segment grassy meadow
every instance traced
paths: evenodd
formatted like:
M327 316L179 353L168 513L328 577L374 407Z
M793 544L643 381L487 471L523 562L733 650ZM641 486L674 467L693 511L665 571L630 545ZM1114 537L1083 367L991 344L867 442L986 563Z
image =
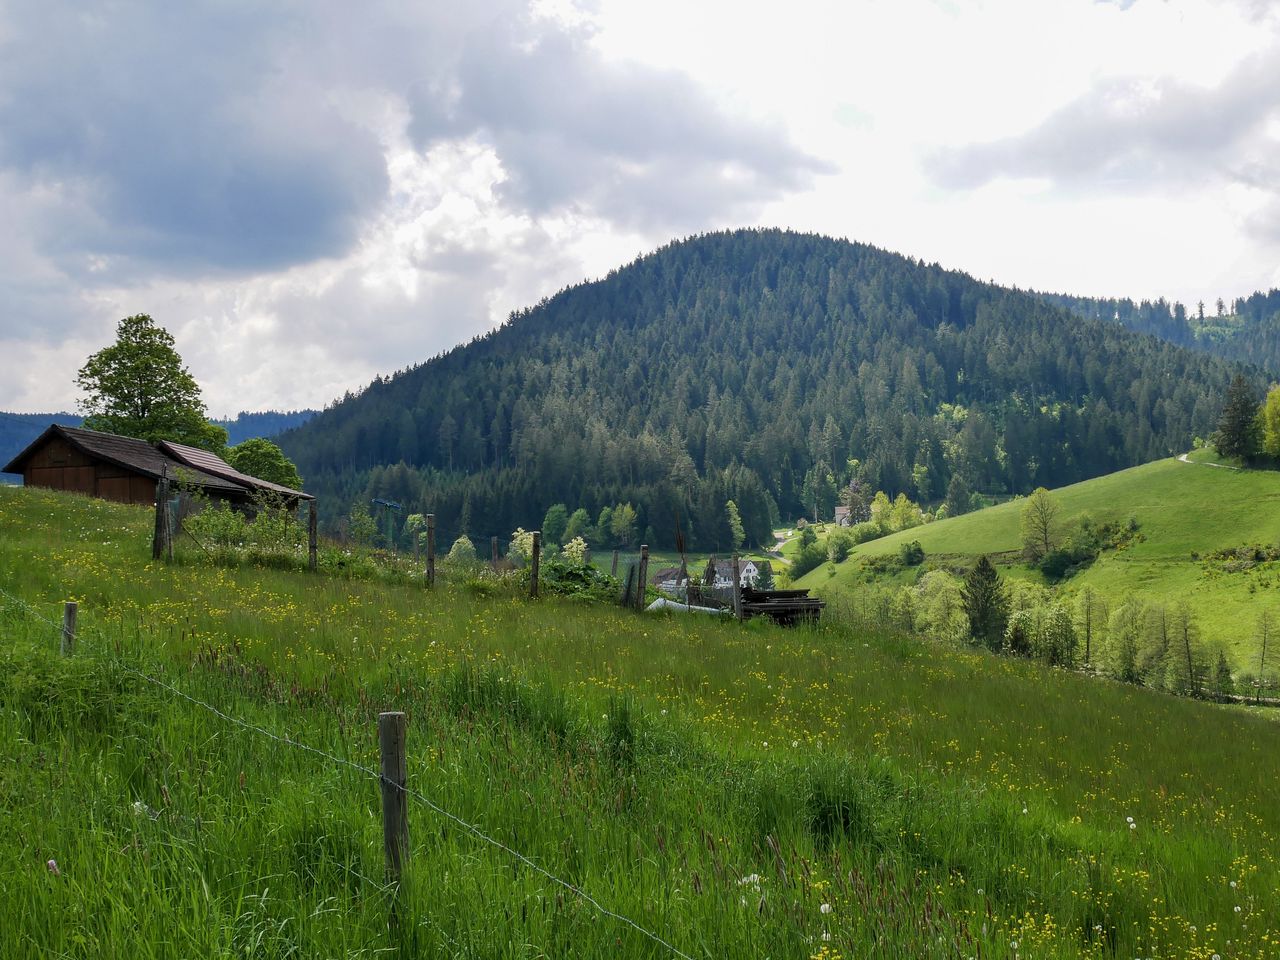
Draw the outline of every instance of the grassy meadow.
M150 512L47 491L0 488L0 589L0 648L0 957L522 957L1021 958L1093 957L1272 958L1280 954L1279 725L1267 715L1197 703L968 650L944 648L862 627L856 592L834 600L821 627L800 629L639 614L567 599L522 600L502 584L477 580L422 587L209 563L186 551L173 566L149 561ZM666 940L679 954L589 904L415 800L410 803L412 859L398 889L383 880L378 784L360 771L253 733L182 698L174 688L247 722L363 766L377 766L375 715L386 708L408 711L411 788ZM61 600L80 601L80 647L70 659L56 652ZM1177 463L1192 478L1211 470Z
M1089 584L1114 606L1132 594L1150 602L1188 601L1197 615L1206 642L1224 645L1235 667L1247 668L1256 654L1253 625L1264 606L1280 616L1280 562L1268 561L1232 573L1210 558L1211 553L1256 544L1280 544L1280 472L1239 470L1212 464L1210 450L1190 455L1190 463L1174 459L1161 460L1052 491L1061 506L1061 527L1068 532L1087 513L1100 522L1138 520L1138 537L1118 550L1104 551L1091 566L1063 582L1061 589L1074 591ZM855 547L846 561L837 565L824 564L799 581L824 596L851 595L869 579L865 559L897 554L903 542L920 541L928 562L965 567L981 554L990 554L1004 575L1042 580L1021 561L1019 524L1023 500L1014 500L983 510L906 530Z

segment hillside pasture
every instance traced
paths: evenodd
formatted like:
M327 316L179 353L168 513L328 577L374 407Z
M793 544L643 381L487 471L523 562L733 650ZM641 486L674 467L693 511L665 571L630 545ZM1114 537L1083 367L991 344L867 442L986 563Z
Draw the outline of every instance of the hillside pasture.
M410 785L694 957L1243 957L1275 956L1280 890L1277 726L1264 718L973 652L938 647L858 627L857 609L836 602L822 628L799 630L663 616L457 585L436 590L263 569L149 562L147 511L36 490L0 491L0 754L0 954L7 956L671 956L675 954L417 802L412 805L412 868L398 894L382 880L376 780L226 721L172 691L363 766L375 764L374 717L383 708L410 713ZM81 602L81 650L69 660L55 654L59 602Z

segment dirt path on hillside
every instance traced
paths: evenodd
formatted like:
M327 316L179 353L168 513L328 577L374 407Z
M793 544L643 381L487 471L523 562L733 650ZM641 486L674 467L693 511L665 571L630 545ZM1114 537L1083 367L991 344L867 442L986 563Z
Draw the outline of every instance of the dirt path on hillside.
M1189 460L1189 455L1185 453L1176 459L1181 462L1193 465L1205 466L1231 470L1238 472L1241 468L1230 465L1215 463L1208 463L1194 462Z

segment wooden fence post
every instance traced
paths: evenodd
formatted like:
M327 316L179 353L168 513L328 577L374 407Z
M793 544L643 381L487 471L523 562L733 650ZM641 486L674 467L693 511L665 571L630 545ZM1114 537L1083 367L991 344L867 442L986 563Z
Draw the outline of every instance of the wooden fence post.
M403 865L409 854L409 838L407 814L407 796L405 789L407 778L406 744L407 718L404 712L382 712L378 719L378 733L381 762L381 787L386 871L389 882L399 882Z
M65 601L64 606L64 614L61 639L61 655L70 657L74 651L78 605L76 601Z
M494 570L498 569L499 561L499 553L498 536L491 536L491 564Z
M153 560L159 560L164 555L166 544L168 529L167 515L169 494L169 486L166 469L156 486L156 510L152 552Z
M435 559L435 514L427 514L426 519L427 547L427 556L426 579L428 587L434 587L436 578Z
M530 589L530 598L535 599L539 596L539 585L541 542L541 531L533 531L532 536L532 547Z
M627 575L623 589L621 604L624 608L634 605L634 599L632 595L633 584L637 570L637 565L634 563L628 565Z
M739 555L735 553L732 557L732 572L733 582L732 586L733 606L733 612L736 619L743 620L740 561Z
M612 557L611 576L615 578L617 577L619 556L619 551L615 549Z
M641 549L637 582L636 601L636 610L644 611L648 578L649 548L647 544L642 544Z
M318 566L318 518L317 503L314 499L308 502L308 559L310 571L315 572Z

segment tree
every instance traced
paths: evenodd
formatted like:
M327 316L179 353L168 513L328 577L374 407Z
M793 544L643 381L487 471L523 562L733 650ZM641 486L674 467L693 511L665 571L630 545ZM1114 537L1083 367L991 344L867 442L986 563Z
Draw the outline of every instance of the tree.
M1258 422L1258 405L1253 387L1243 375L1237 374L1229 386L1226 401L1212 442L1220 456L1246 459L1255 456L1261 447L1261 433Z
M367 547L372 545L377 534L377 525L364 501L360 500L353 505L348 516L347 528L350 540L356 545L362 547Z
M1216 667L1214 673L1214 693L1216 700L1225 701L1234 693L1234 679L1223 648L1218 649Z
M1029 496L1021 514L1021 534L1025 556L1032 562L1037 562L1052 551L1056 543L1058 520L1060 508L1057 502L1045 488L1039 487Z
M1143 630L1144 609L1140 602L1131 596L1110 615L1108 631L1110 642L1108 652L1108 671L1111 676L1125 682L1137 684L1143 681L1138 666L1139 639Z
M840 502L849 509L849 524L854 524L867 521L871 518L870 509L871 493L866 483L858 474L855 467L855 474L847 485L840 493Z
M1167 683L1172 691L1197 698L1201 695L1202 685L1207 669L1200 646L1199 637L1199 628L1189 604L1185 601L1180 601L1175 609L1173 629L1174 639L1168 662Z
M250 438L228 449L226 455L227 462L237 470L248 475L300 491L303 482L294 464L273 441L263 438Z
M1084 643L1084 662L1087 666L1092 663L1094 639L1105 623L1107 615L1104 603L1091 586L1085 586L1078 600L1077 611L1080 636Z
M614 506L610 522L610 527L616 542L624 548L630 547L634 542L636 536L637 512L630 502Z
M91 355L79 371L76 382L85 395L78 403L88 428L156 442L163 439L184 443L219 453L226 447L227 430L208 422L199 387L175 350L173 337L149 316L141 313L118 321L116 342Z
M576 538L581 538L586 541L591 541L595 539L595 535L589 513L583 508L578 508L570 516L564 532L564 536L566 543Z
M420 545L426 529L426 519L420 512L407 515L404 526L406 531L412 536L415 562L418 558Z
M1268 649L1274 631L1272 613L1267 610L1262 610L1257 617L1256 636L1259 642L1259 656L1256 686L1255 702L1260 704L1262 686L1265 680Z
M958 471L953 473L948 484L944 503L947 516L958 516L969 511L972 491L962 472Z
M1007 605L999 575L988 557L983 555L974 565L966 576L962 590L962 602L969 621L970 634L974 641L981 643L993 650L998 650L1003 640L1007 619Z
M563 537L568 524L569 515L566 506L562 503L557 503L548 508L543 520L541 531L544 543L558 545L562 543Z
M736 551L740 549L745 541L745 533L738 507L732 499L726 502L726 513L732 548Z
M1261 438L1262 450L1270 457L1280 459L1280 384L1271 387L1267 394L1260 414Z

